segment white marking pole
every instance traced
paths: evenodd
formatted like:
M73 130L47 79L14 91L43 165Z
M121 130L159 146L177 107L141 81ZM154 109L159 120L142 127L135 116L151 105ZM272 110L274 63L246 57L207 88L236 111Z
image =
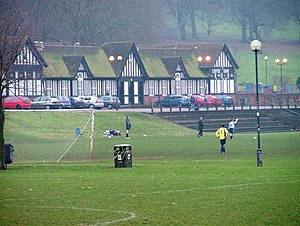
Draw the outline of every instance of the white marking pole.
M94 125L95 111L96 110L92 109L91 122L92 123L91 126L91 131L90 140L91 138L90 147L90 160L93 161L93 151L94 135Z

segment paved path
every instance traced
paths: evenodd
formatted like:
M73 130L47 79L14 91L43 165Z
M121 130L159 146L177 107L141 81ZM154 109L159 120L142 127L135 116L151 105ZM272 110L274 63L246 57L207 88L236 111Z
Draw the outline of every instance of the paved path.
M187 108L183 108L179 109L178 107L172 107L172 109L171 109L168 107L166 107L162 108L162 112L160 108L155 108L151 109L150 107L148 108L127 107L123 107L118 110L120 112L139 112L150 113L169 112L177 112L182 111L184 112L191 111ZM252 110L256 110L256 106L251 106L251 108L248 106L241 108L240 106L238 107L233 108L231 107L227 107L226 110L247 110L251 109ZM207 111L215 111L216 109L215 107L212 107L208 109L206 108L200 108L199 110L200 112ZM114 112L117 110L113 109L110 109L105 108L96 111L110 112ZM260 106L259 109L272 109L272 107L270 106ZM217 110L220 111L222 111L226 109L223 107L218 107ZM287 107L285 106L281 108L283 109L287 109ZM279 109L279 107L277 107L273 109ZM293 107L294 108L289 108L291 109L295 108Z

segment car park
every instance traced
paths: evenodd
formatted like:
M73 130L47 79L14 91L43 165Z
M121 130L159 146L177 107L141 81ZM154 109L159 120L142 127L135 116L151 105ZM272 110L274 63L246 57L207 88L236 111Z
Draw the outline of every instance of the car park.
M83 108L85 107L85 103L84 102L81 98L73 96L70 96L69 98L71 103L71 107L74 108Z
M29 98L28 97L18 96L8 96L10 97L6 97L2 102L4 110L5 109L27 109L31 108L31 102Z
M106 95L102 96L100 96L99 99L102 100L103 100L104 106L105 107L107 107L109 109L116 108L114 109L119 109L119 108L121 104L121 103L118 97L114 96Z
M51 98L55 98L59 100L60 102L60 108L71 108L71 102L69 98L65 96L51 96Z
M40 96L31 101L31 108L34 109L52 109L57 108L57 109L61 107L60 102L57 98L53 98L48 96Z
M101 101L98 97L94 96L80 96L80 98L84 101L85 107L92 109L100 109L104 107L104 103L102 99Z
M234 104L232 97L231 97L227 95L217 95L217 97L221 100L222 104L222 106L230 107L235 105Z
M184 106L189 107L190 105L190 98L186 96L182 95L170 95L165 98L166 99L156 101L156 105L168 107L173 106L183 107Z

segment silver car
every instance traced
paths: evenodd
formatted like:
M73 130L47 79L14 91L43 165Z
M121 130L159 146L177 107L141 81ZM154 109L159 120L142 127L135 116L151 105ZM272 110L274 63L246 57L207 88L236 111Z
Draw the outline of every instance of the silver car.
M100 109L104 107L104 103L102 99L101 101L98 97L94 96L79 96L84 102L85 107L92 109Z
M60 101L56 98L52 98L47 96L39 96L41 97L36 97L35 99L31 101L31 108L34 109L44 109L57 108L57 109L61 107Z

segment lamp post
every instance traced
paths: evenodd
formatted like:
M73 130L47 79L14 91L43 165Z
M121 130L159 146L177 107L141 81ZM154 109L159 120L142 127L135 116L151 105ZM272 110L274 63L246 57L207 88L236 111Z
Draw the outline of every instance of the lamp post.
M257 166L260 167L262 166L262 152L260 142L260 130L259 111L259 104L258 85L258 50L259 52L262 46L261 42L258 40L253 40L250 45L250 46L253 52L254 50L255 56L255 66L256 84L256 106L257 124L257 139L258 143L257 152Z
M283 65L286 65L288 61L287 58L284 58L281 60L277 58L276 60L275 58L275 63L280 66L280 109L282 106L282 95L283 91L282 86L283 85L282 80L282 76L283 72L282 74L283 68L282 70Z
M268 56L266 56L264 57L265 63L265 70L266 80L265 84L267 87L267 68L268 60Z

